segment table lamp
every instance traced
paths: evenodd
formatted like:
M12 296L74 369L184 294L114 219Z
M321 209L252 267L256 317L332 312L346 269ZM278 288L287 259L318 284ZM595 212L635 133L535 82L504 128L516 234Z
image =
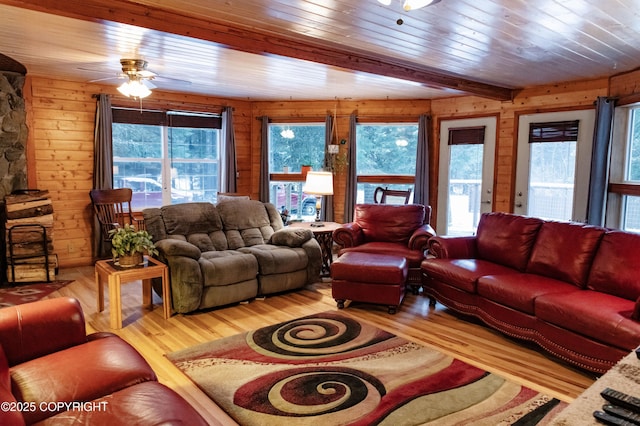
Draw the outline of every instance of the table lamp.
M332 172L315 171L311 171L307 173L305 184L302 189L304 193L311 195L315 195L316 199L316 216L315 223L310 226L319 227L324 225L320 220L320 216L322 196L327 195L333 195L333 176Z

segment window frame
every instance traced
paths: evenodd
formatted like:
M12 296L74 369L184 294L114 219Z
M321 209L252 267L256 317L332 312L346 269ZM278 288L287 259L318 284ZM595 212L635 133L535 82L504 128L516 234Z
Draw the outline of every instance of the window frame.
M625 230L626 226L625 214L628 197L640 197L640 181L627 180L630 151L633 124L631 117L634 111L640 115L640 103L620 105L615 108L614 117L614 123L611 141L611 156L606 215L606 226L613 228Z
M309 214L305 215L305 199L311 197L305 197L302 189L302 185L306 180L306 173L302 171L289 172L279 171L275 172L271 170L271 151L272 147L271 138L271 128L276 126L281 127L293 127L308 126L321 127L323 137L317 141L321 144L322 150L326 157L325 147L326 121L303 120L301 121L270 121L268 125L268 150L269 160L268 164L269 170L268 174L269 178L269 199L272 200L275 196L276 200L274 204L279 211L284 207L287 209L291 219L298 220L304 220L303 216L315 216L315 200L313 204L314 208L313 215ZM281 184L285 186L285 197L289 197L289 200L285 200L285 205L282 206L277 202L278 194L272 194L273 187ZM296 213L292 215L293 206L291 204L291 186L297 186L301 186L298 192L296 190L298 203L296 203Z
M382 186L386 186L393 185L388 189L397 189L406 190L408 185L411 190L411 201L415 193L415 168L413 175L409 174L361 174L356 171L356 188L363 184L368 184ZM355 127L362 126L415 126L417 131L419 127L418 120L395 120L387 122L378 120L372 121L358 119ZM356 151L361 150L361 145L356 138ZM417 154L417 144L419 141L417 136L416 143L416 156ZM359 200L356 202L366 202L366 196L364 200ZM358 152L355 153L357 158ZM414 159L414 167L415 165L415 157Z
M173 166L175 162L182 163L191 163L195 164L205 162L210 164L217 165L216 188L203 190L203 199L216 203L216 195L219 190L221 168L222 130L222 120L221 113L208 111L190 111L165 109L161 110L155 109L142 110L113 105L112 109L113 121L112 126L119 124L144 125L159 127L161 152L159 157L116 157L115 152L111 156L115 168L116 163L138 162L145 163L160 163L160 182L156 181L161 186L161 205L173 204L173 191L184 192L185 190L173 187ZM171 156L171 139L170 134L172 128L207 129L216 130L215 137L215 159L189 158L175 158ZM132 203L132 210L138 213L151 206L140 207ZM113 188L122 187L115 182L115 172L114 175ZM140 178L137 176L126 176L122 179ZM185 191L191 193L194 189L192 188ZM147 188L147 183L143 182L144 187ZM207 197L206 192L212 193Z

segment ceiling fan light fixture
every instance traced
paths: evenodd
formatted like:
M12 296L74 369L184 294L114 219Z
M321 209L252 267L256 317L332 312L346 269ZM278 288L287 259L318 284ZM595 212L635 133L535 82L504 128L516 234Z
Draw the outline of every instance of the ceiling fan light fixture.
M125 96L129 97L138 98L142 99L148 96L152 93L150 89L146 86L139 80L131 79L118 87L118 91Z
M418 9L431 5L435 4L441 1L442 0L405 0L403 6L404 11L409 11Z
M391 0L378 0L378 2L386 6L389 6L391 4Z

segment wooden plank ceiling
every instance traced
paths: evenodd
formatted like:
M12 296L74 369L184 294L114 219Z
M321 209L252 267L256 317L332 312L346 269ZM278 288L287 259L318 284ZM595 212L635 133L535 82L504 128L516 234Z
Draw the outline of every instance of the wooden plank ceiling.
M510 99L518 89L543 84L597 78L635 69L640 65L640 0L446 0L419 10L404 12L400 0L387 7L374 0L69 0L54 2L47 0L0 0L0 52L24 64L30 74L86 81L107 78L104 83L118 85L119 58L138 57L148 60L150 68L161 76L153 83L166 90L233 98L261 100L310 99L425 99L466 94L474 94L495 99Z

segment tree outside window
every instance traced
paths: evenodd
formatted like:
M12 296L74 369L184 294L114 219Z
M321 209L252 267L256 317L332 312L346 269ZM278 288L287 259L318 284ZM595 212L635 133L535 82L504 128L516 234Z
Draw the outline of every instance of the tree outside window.
M301 173L301 166L306 165L311 166L313 170L321 170L325 165L325 125L313 123L274 123L269 125L269 158L270 186L270 200L281 212L286 210L292 219L312 220L315 216L316 210L316 200L314 196L302 193L302 189L305 178Z
M414 188L418 135L418 124L386 123L384 124L358 124L356 128L357 166L358 186L357 203L374 203L373 197L376 187L380 186L392 189L406 190Z

